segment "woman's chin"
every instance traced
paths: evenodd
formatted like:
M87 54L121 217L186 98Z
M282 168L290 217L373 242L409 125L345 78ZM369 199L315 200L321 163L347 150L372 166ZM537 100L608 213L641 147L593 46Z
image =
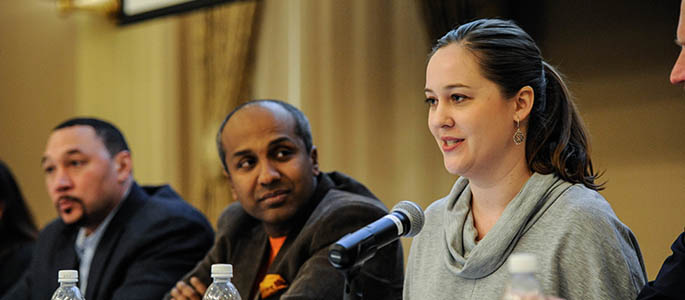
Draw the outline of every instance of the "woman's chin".
M461 176L460 168L454 166L448 165L446 163L445 167L448 173L453 174L451 175Z

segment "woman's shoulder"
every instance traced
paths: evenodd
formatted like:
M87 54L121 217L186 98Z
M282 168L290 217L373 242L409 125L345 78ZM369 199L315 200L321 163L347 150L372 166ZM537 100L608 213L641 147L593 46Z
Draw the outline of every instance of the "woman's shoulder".
M565 191L555 202L550 208L555 212L555 218L562 220L581 226L589 226L594 227L598 225L607 225L611 227L621 224L612 208L610 204L601 194L594 190L588 188L581 184L574 184Z
M574 184L567 189L564 193L560 195L559 199L557 200L558 204L563 206L567 209L570 209L574 211L589 213L602 213L613 212L609 203L601 194L594 190L588 188L581 184Z

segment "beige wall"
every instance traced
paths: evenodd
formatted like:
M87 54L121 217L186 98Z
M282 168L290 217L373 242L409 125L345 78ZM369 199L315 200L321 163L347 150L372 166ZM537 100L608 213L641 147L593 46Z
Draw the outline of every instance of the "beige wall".
M0 0L0 141L0 157L13 169L40 227L56 216L45 190L39 162L51 128L67 118L79 115L93 116L110 120L123 131L133 152L135 177L142 183L156 183L169 182L179 186L179 174L177 166L179 149L178 128L178 19L164 18L121 28L98 16L77 14L64 18L58 17L55 7L50 1Z
M72 114L75 110L76 81L75 48L77 27L74 22L57 18L52 3L43 1L6 0L0 2L0 142L0 159L4 160L14 172L22 191L39 223L43 224L55 215L45 192L40 162L45 140L50 129L66 116Z
M135 177L140 183L157 184L168 182L179 187L180 177L178 170L179 142L179 75L178 18L163 18L123 27L115 25L110 21L99 17L74 15L78 30L76 49L76 101L75 114L80 115L91 115L110 120L124 132L133 154Z

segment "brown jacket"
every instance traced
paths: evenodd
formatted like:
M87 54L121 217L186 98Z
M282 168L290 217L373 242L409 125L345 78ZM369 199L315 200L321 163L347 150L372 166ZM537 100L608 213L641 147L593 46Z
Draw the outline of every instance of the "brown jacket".
M346 234L353 232L387 214L387 209L372 193L355 180L340 173L320 173L316 191L294 232L290 234L266 273L280 275L289 286L266 299L321 299L330 300L343 298L344 277L340 271L332 267L327 258L329 246ZM253 218L246 213L237 202L226 208L219 220L217 238L214 245L208 254L191 272L184 276L186 283L191 276L196 276L208 286L211 282L210 273L211 265L215 263L229 263L233 265L233 282L243 299L248 300L262 261L268 246L268 238L259 220ZM401 299L403 280L403 250L398 240L379 250L374 258L366 262L358 278L363 285L363 295L365 299Z

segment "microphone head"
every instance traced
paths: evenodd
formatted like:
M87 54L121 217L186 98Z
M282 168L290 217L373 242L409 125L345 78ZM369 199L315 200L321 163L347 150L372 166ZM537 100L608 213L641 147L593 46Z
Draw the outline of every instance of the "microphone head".
M423 227L424 221L424 214L421 208L416 204L412 202L408 201L401 201L392 208L391 212L399 212L405 215L409 219L410 225L409 231L403 235L407 237L412 237L419 233Z

